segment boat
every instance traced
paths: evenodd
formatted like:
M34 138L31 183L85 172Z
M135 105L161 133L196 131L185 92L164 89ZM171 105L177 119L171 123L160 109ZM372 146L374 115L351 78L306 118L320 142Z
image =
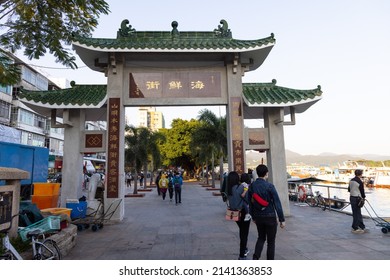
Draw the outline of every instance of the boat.
M367 176L369 181L369 186L375 187L390 188L390 167L385 166L383 162L381 167L370 168L370 174Z
M333 169L333 170L329 168L325 169L320 169L320 173L315 177L317 178L324 181L336 184L348 184L350 180L354 177L355 177L355 171L359 169L363 170L363 174L368 174L370 170L366 166L361 164L356 161L350 160L346 160L348 161L345 161L341 164L339 164L338 168ZM371 171L370 174L371 176Z

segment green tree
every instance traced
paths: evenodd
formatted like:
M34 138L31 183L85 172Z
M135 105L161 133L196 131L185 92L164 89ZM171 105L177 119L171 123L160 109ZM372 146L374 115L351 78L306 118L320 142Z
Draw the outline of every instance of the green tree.
M125 137L125 165L133 169L133 170L136 175L140 173L142 168L145 176L144 182L145 186L146 184L148 169L148 162L152 163L151 167L152 171L151 176L151 180L153 180L153 170L161 165L161 158L159 149L158 142L164 141L164 137L161 133L153 132L147 128L143 127L126 126L125 129L126 132ZM137 189L138 183L135 179L134 186L134 194L137 194Z
M161 162L162 164L161 157L160 148L160 144L164 142L165 140L165 135L159 132L150 132L149 137L147 144L147 149L148 157L150 158L151 166L151 173L150 182L152 183L154 180L154 171L161 167Z
M134 173L134 189L133 193L136 194L138 193L137 185L138 187L138 181L137 179L142 167L148 158L147 149L147 143L149 135L149 130L143 127L139 128L132 126L126 126L125 129L126 133L125 134L125 164L130 166Z
M98 19L100 15L109 13L109 5L103 0L93 0L89 1L85 0L71 1L43 0L20 1L18 0L0 0L0 29L4 32L0 36L0 47L13 53L19 49L24 48L24 54L30 59L38 59L46 54L47 50L56 57L56 61L64 65L73 69L78 68L75 62L76 58L67 48L71 43L73 34L77 34L81 36L91 36L92 32L98 25ZM5 64L0 62L0 76L4 77L8 77L10 84L19 79L20 73L15 72L8 60Z
M202 150L206 151L210 153L210 161L212 165L212 186L215 187L214 168L214 160L216 157L220 159L220 178L222 178L223 172L223 159L227 154L227 144L226 121L226 116L221 117L217 117L213 112L207 109L199 111L198 119L201 123L201 126L199 127L194 135L192 143L196 143L202 146Z
M0 50L0 85L11 85L15 84L19 82L21 73L19 67L15 64L13 62L9 57L6 52L1 49Z
M168 166L172 165L176 166L180 166L188 171L194 169L195 164L191 154L190 145L191 139L193 133L200 124L198 120L192 119L190 121L179 119L174 119L171 124L171 129L163 129L159 131L165 135L166 140L160 147L161 152L163 159L163 165Z

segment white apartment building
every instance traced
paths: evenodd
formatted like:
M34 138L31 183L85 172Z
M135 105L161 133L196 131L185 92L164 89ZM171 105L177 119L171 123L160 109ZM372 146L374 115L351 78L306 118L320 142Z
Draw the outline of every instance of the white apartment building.
M156 110L156 107L140 107L138 111L138 126L142 127L146 127L152 130L152 131L156 131L160 129L161 128L165 128L165 121L162 112Z

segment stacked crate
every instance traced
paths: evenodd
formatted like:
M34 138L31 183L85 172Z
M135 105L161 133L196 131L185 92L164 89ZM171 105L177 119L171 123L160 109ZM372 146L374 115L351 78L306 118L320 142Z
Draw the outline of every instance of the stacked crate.
M32 200L31 199L32 203L36 204L39 209L54 208L58 206L58 202L60 189L60 183L34 183L33 188L33 195L31 196Z

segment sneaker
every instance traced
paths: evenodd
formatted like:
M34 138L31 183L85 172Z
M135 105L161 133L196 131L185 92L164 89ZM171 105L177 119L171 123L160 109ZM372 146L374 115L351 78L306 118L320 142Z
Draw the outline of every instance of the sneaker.
M244 255L246 258L249 253L251 251L248 249L246 249Z
M250 221L251 219L251 215L250 214L246 214L244 220L245 221Z
M247 260L247 259L246 255L245 257L239 257L238 260Z
M361 229L366 233L370 231L369 228L365 227L367 228L362 229L364 228L359 228Z
M357 229L352 229L351 232L353 233L360 234L365 232L365 231L359 228Z

